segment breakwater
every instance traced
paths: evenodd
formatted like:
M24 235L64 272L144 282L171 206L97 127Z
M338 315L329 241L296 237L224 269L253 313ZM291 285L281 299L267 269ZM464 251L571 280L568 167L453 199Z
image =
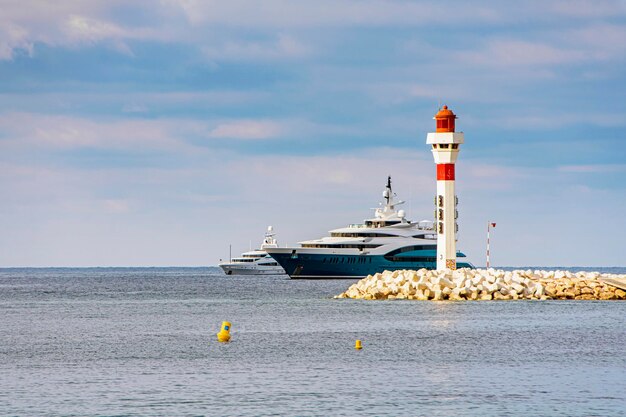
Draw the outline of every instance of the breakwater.
M416 271L410 270L387 271L368 276L354 284L334 298L371 299L443 300L514 300L523 299L540 300L563 299L586 300L626 300L626 291L609 284L604 280L615 281L626 280L626 275L610 274L603 274L596 272L581 272L533 270L520 270L508 271L492 269L465 269L439 271L422 269Z

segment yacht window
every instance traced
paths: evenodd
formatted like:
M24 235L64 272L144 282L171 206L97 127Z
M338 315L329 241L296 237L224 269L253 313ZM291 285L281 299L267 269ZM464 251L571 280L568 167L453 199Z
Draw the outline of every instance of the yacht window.
M391 261L394 262L400 262L404 263L411 262L411 263L418 262L436 262L436 257L430 257L426 256L422 257L421 256L413 257L389 257L385 256L386 259Z
M331 237L392 237L396 235L385 233L376 233L360 232L362 233L354 232L333 232L335 233L331 233ZM396 222L388 222L388 224L394 224L398 222Z
M381 246L380 244L364 244L361 243L357 244L302 244L302 248L354 248L358 249L367 248L375 248Z

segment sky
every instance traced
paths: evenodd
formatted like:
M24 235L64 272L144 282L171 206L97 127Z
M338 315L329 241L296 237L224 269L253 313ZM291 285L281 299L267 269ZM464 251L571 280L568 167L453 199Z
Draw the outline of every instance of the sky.
M626 1L480 1L472 2L365 0L265 1L125 0L0 0L0 267L39 266L211 266L228 257L260 244L268 224L273 226L281 245L324 236L328 231L372 216L389 174L410 220L432 219L436 169L426 139L439 105L447 104L458 116L457 130L466 133L457 164L457 193L459 197L459 247L476 266L485 265L486 224L496 222L491 238L491 264L498 266L626 266L626 195Z

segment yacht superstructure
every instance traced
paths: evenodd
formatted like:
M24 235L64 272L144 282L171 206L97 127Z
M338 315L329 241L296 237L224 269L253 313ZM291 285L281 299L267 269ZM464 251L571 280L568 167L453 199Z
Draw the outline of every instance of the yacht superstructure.
M271 257L268 255L267 250L271 248L278 248L278 244L273 231L273 227L269 225L262 244L259 249L257 249L242 253L240 257L232 258L230 262L220 263L219 265L227 275L277 275L285 273L284 269Z
M268 248L267 252L280 264L291 278L315 279L330 278L344 278L355 279L386 270L436 268L437 244L437 237L432 221L423 221L416 223L407 220L405 212L396 208L405 202L396 200L391 185L391 177L389 177L383 194L384 202L375 210L374 217L366 220L361 224L355 224L342 228L331 230L329 236L319 239L300 242L298 247ZM468 262L460 259L457 267L474 267ZM458 257L465 258L464 254L458 252Z

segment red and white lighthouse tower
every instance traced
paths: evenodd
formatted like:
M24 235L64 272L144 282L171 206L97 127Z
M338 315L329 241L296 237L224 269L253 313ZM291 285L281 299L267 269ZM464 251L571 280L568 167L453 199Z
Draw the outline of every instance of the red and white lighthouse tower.
M432 145L432 151L437 168L437 195L435 199L435 211L437 239L437 270L456 269L456 235L458 228L456 221L458 214L456 209L458 200L455 194L455 164L459 151L460 144L464 143L464 135L460 132L455 132L455 123L456 115L444 105L435 116L436 124L436 132L427 134L427 144Z

